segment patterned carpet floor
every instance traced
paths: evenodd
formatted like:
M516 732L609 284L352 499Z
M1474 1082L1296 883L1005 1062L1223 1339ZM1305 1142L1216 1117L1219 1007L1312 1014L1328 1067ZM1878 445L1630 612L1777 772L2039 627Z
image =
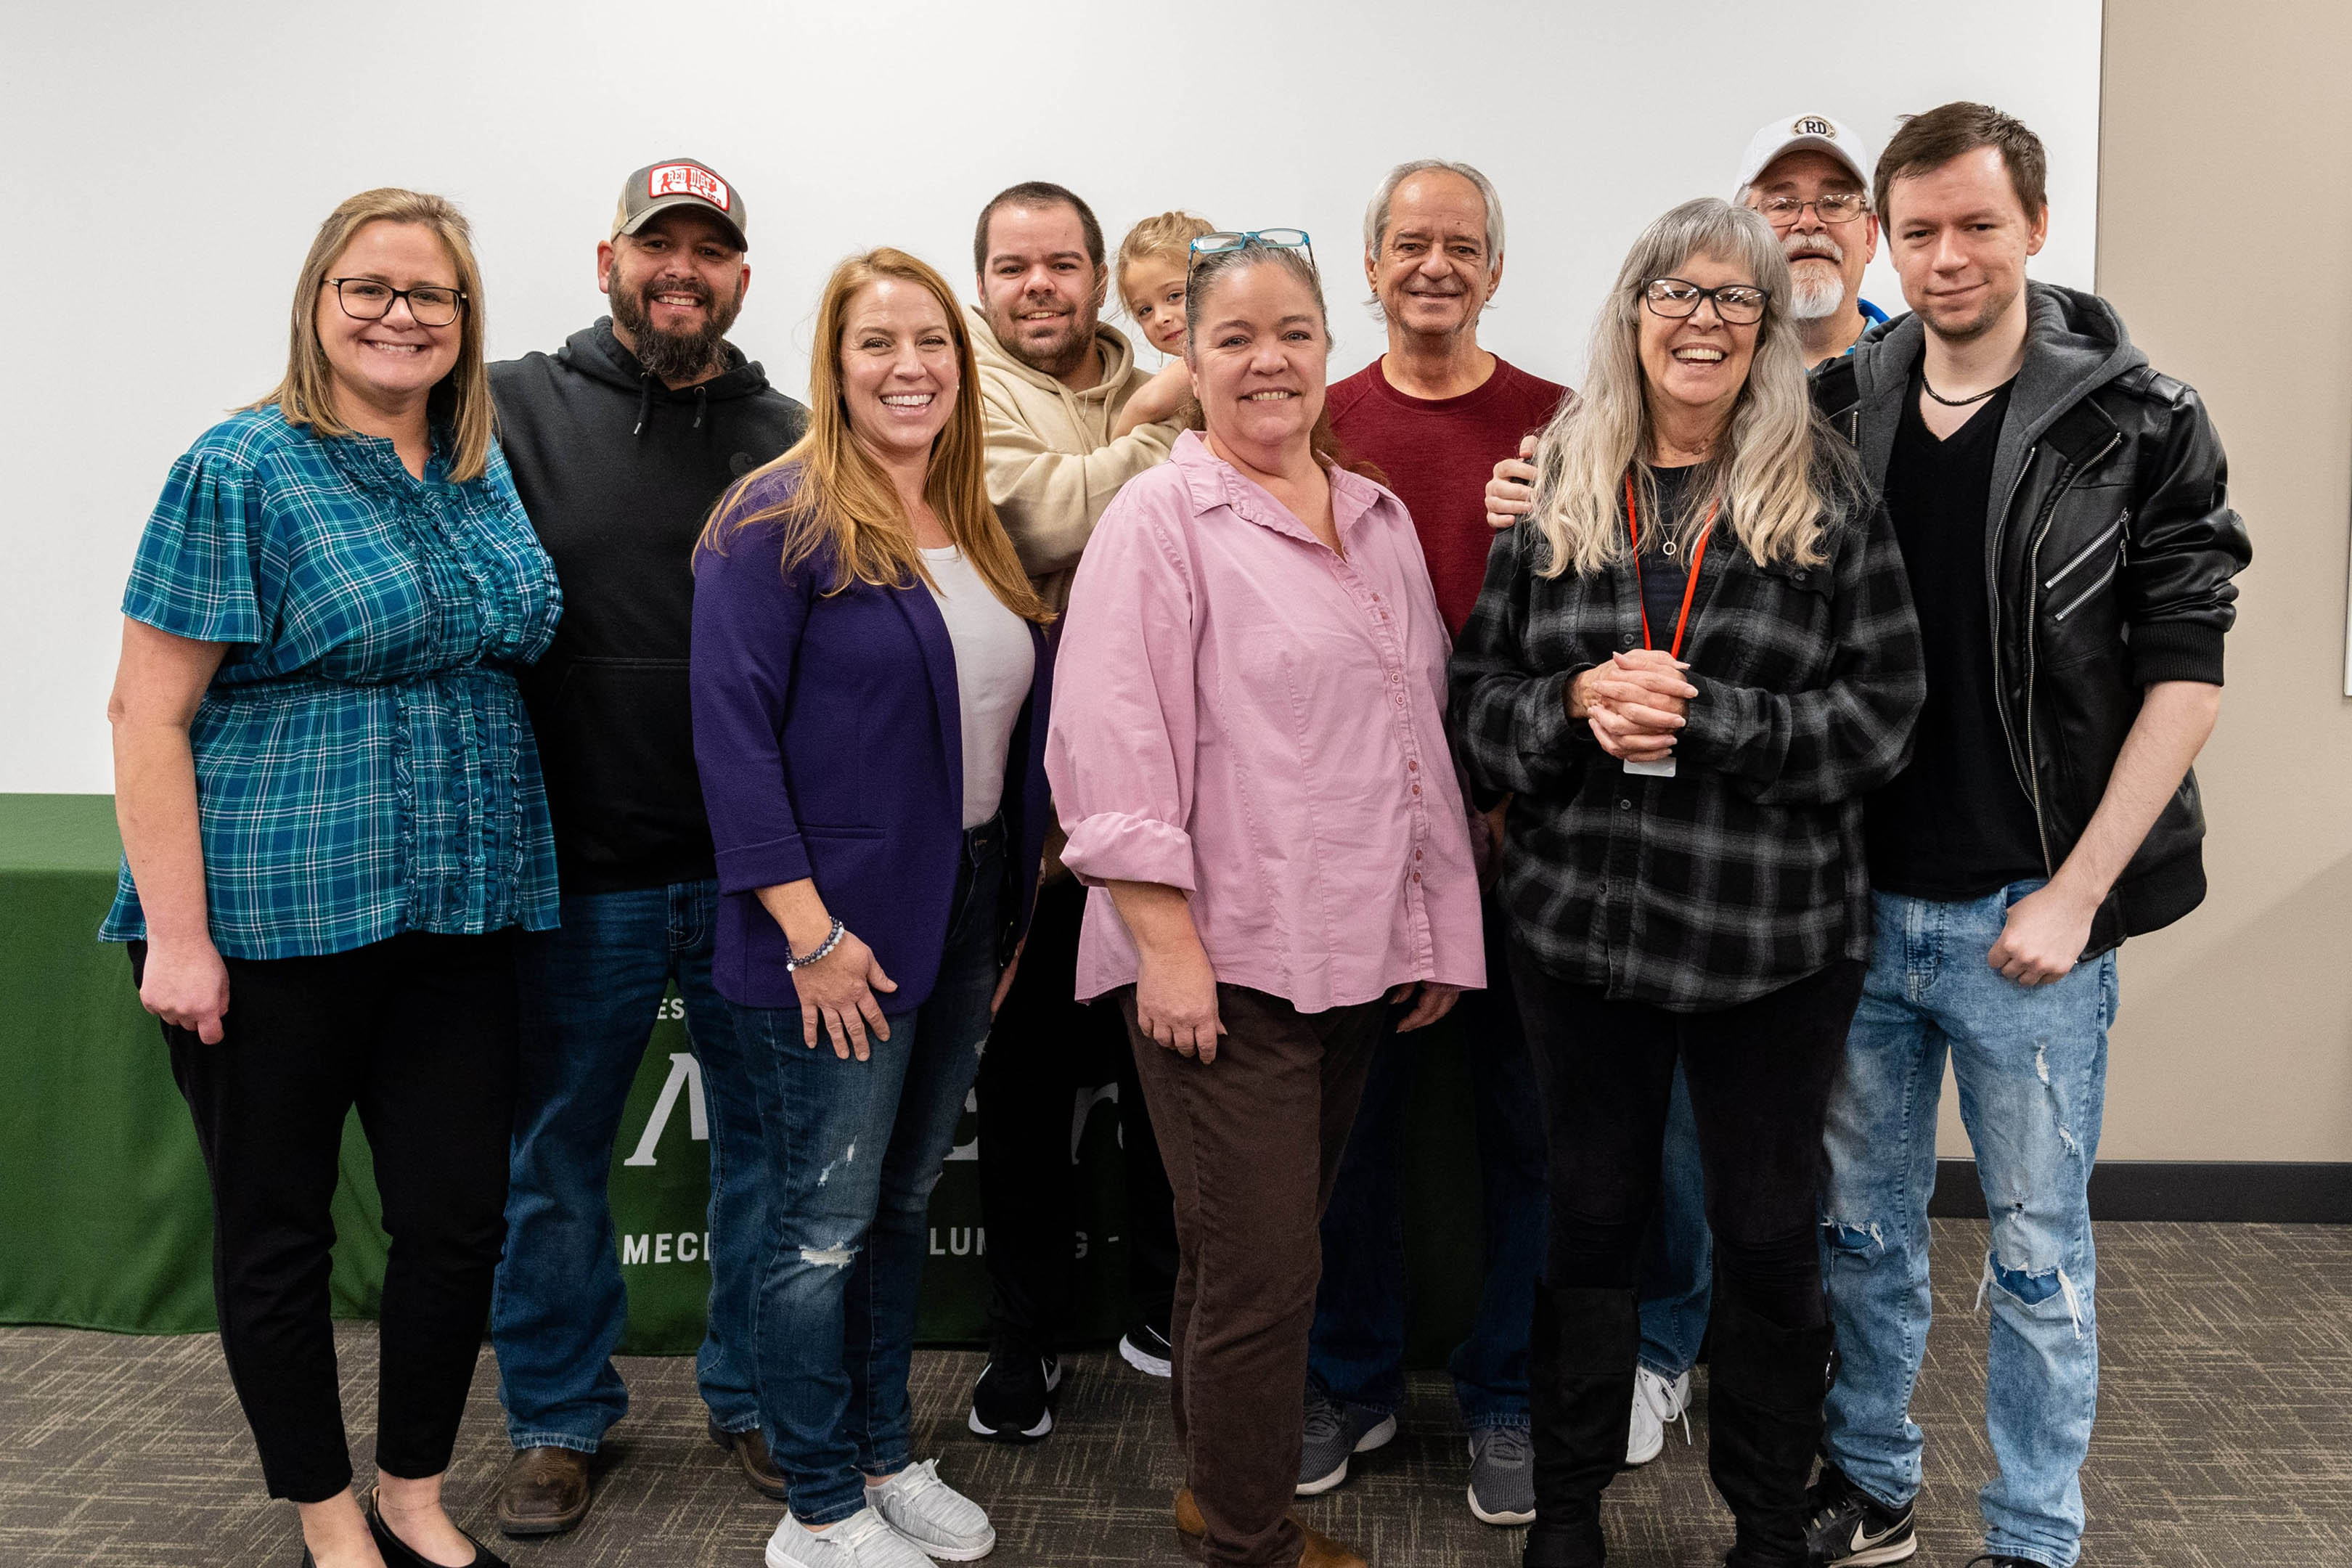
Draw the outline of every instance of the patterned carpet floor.
M2092 1525L2084 1563L2233 1568L2248 1563L2352 1564L2352 1227L2116 1224L2100 1226L2103 1382L2099 1423L2083 1484ZM11 1568L101 1563L119 1568L257 1563L291 1568L301 1553L292 1510L268 1501L215 1340L0 1328L0 1563ZM942 1474L989 1508L998 1531L997 1565L1179 1563L1167 1503L1179 1478L1160 1384L1099 1350L1072 1357L1054 1436L1033 1447L981 1444L962 1424L977 1353L920 1352L913 1378L919 1455L939 1457ZM688 1359L626 1361L635 1409L609 1443L594 1510L575 1533L539 1543L504 1542L490 1528L493 1489L508 1451L486 1350L449 1481L456 1513L521 1568L756 1568L777 1510L742 1486L706 1438ZM1384 1568L1513 1568L1519 1533L1479 1525L1464 1507L1466 1456L1444 1379L1419 1374L1396 1442L1362 1461L1348 1484L1300 1511ZM1991 1463L1980 1422L1984 1319L1971 1315L1982 1223L1937 1221L1937 1318L1915 1414L1928 1436L1917 1563L1958 1568L1979 1548L1973 1492ZM1730 1527L1705 1479L1706 1402L1701 1373L1693 1448L1675 1436L1659 1461L1619 1478L1608 1495L1612 1563L1625 1568L1693 1568L1719 1563ZM375 1366L373 1328L347 1324L339 1336L355 1458L365 1466Z

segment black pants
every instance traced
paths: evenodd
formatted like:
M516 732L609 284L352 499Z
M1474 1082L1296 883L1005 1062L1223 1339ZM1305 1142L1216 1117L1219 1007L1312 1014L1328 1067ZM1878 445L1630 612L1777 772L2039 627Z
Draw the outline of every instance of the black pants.
M1556 980L1514 942L1509 956L1543 1100L1552 1234L1534 1339L1538 1522L1528 1546L1530 1564L1599 1562L1598 1498L1625 1451L1638 1331L1633 1289L1660 1176L1664 1131L1677 1058L1685 1070L1698 1135L1717 1275L1710 1387L1711 1471L1739 1527L1733 1563L1802 1563L1801 1496L1819 1432L1831 1340L1819 1269L1817 1230L1825 1111L1864 978L1862 963L1843 961L1746 1004L1703 1014L1677 1014Z
M1164 1335L1169 1331L1178 1263L1173 1203L1119 1010L1110 999L1087 1005L1074 1003L1077 941L1087 890L1072 877L1042 884L1019 972L992 1031L978 1079L979 1179L992 1298L989 1317L992 1341L1037 1352L1052 1351L1068 1324L1077 1186L1070 1163L1076 1090L1116 1079L1128 1205L1121 1233L1128 1246L1129 1312Z
M517 985L510 932L478 936L405 934L337 955L226 962L231 997L222 1042L207 1047L186 1030L164 1026L175 1078L190 1107L213 1190L215 1293L228 1370L257 1442L269 1494L301 1503L330 1500L352 1482L330 1319L331 1207L346 1114L356 1106L369 1142L390 1246L381 1300L377 1466L388 1475L418 1479L446 1469L485 1329L503 1235L518 1035ZM131 944L134 982L144 966L144 943Z

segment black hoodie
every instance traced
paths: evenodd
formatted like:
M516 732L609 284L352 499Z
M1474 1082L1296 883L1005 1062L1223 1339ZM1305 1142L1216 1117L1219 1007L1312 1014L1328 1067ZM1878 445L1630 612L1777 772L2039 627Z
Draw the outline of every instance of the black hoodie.
M647 373L614 335L608 317L572 335L554 356L539 353L489 366L501 445L521 500L562 584L565 613L550 652L521 678L543 764L563 891L594 894L713 878L713 850L696 769L689 717L690 551L712 504L734 479L779 455L803 433L806 409L771 387L761 367L729 346L729 368L716 378L674 392Z

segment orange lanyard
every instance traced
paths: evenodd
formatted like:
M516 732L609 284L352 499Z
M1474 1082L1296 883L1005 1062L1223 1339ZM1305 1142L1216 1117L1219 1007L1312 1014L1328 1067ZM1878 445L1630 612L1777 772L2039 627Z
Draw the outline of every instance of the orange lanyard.
M1669 656L1678 659L1688 624L1702 563L1720 500L1712 502L1687 564L1686 582ZM1633 551L1633 562L1644 648L1654 648L1647 614L1645 595L1641 593L1641 573L1634 481L1630 469L1625 478L1625 500L1629 536Z

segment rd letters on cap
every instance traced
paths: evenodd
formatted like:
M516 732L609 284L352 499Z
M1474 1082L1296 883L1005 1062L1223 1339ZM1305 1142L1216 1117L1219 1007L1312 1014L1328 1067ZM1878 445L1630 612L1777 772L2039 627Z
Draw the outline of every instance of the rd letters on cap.
M730 209L730 194L725 183L707 170L692 164L680 163L656 167L648 174L648 200L679 193L698 196L725 212Z
M1793 134L1820 137L1834 140L1836 136L1836 128L1828 119L1813 116L1804 116L1795 121L1792 129Z

